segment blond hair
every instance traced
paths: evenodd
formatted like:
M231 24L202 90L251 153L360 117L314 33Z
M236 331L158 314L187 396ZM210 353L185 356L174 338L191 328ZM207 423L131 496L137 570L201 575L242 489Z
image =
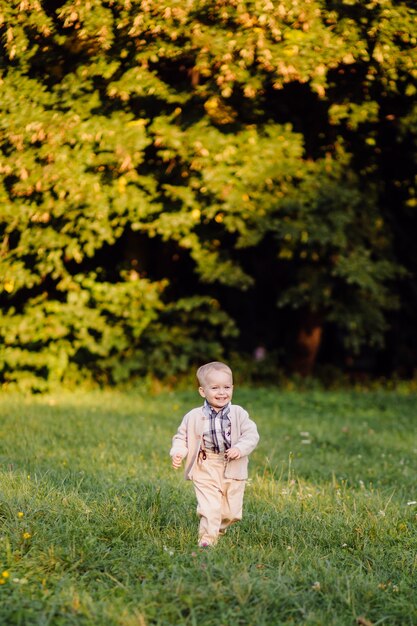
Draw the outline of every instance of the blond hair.
M233 378L232 371L230 367L224 363L215 361L216 362L211 362L206 364L199 367L196 373L197 378L200 386L203 386L206 379L210 372L215 371L222 371L227 373Z

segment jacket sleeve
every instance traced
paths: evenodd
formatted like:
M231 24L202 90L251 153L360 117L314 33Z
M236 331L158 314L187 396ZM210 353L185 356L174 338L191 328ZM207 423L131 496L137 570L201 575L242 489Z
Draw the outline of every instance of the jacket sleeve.
M188 425L188 413L183 419L177 431L172 440L172 446L170 452L170 456L172 457L179 454L184 458L188 455L188 439L187 435Z
M233 447L237 447L241 453L242 456L247 456L255 449L259 441L259 436L257 427L254 421L250 419L249 414L241 407L239 416L240 430L240 434L237 441L233 445Z

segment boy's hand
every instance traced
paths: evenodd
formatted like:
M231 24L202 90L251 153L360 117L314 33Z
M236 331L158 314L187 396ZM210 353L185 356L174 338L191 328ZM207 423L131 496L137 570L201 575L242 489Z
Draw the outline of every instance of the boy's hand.
M178 469L181 465L183 456L177 454L172 457L172 465L174 469Z
M241 453L238 448L234 447L229 449L228 449L225 454L227 459L229 460L233 460L238 459L241 457Z

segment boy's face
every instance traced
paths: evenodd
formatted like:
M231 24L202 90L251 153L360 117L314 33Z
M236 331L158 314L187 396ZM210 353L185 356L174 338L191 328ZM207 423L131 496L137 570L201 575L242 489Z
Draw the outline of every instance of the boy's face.
M212 407L219 410L226 406L231 401L233 393L233 383L231 375L224 371L213 371L208 374L205 379L203 385L199 387L199 392L202 397L205 398Z

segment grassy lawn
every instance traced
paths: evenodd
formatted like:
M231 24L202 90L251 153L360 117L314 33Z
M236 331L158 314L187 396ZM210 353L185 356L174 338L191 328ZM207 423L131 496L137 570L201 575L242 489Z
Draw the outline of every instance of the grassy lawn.
M0 401L0 625L148 626L153 625L244 626L385 624L402 626L417 625L417 396L391 392L287 392L243 389L236 391L234 401L248 409L259 428L262 440L252 456L244 517L211 551L196 549L197 521L192 485L170 467L169 444L184 412L199 403L196 392L164 393L156 396L115 392L78 392L40 398L4 394Z

